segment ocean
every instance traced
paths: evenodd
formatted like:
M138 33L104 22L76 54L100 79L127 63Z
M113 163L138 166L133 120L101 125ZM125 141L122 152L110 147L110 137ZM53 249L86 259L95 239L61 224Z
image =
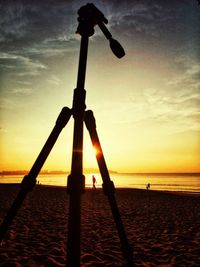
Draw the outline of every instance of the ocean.
M113 181L116 188L133 188L146 189L147 184L150 183L150 190L173 191L197 193L200 194L200 174L129 174L111 173L110 176L111 180ZM38 176L37 180L40 184L47 185L66 186L67 182L67 174L43 174ZM102 187L102 181L100 173L90 173L85 175L86 181L86 187L92 187L92 175L94 175L96 179L97 183L96 185L98 188ZM20 183L24 176L14 175L5 175L0 177L0 183Z

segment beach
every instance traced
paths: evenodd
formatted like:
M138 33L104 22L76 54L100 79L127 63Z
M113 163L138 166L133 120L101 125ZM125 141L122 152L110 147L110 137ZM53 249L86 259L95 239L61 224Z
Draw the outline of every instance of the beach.
M128 239L133 249L135 266L200 266L200 195L137 189L117 189L115 194L117 202ZM3 242L0 247L0 266L18 267L23 266L31 267L40 266L65 266L66 258L67 231L68 219L68 209L69 195L67 195L65 187L61 187L37 185L32 192L28 194L22 206L10 227ZM110 266L126 266L121 253L120 243L107 198L103 193L101 189L95 190L87 189L82 196L82 218L81 227L82 231L81 244L81 266L87 267ZM0 184L0 223L6 214L19 190L19 185L7 184Z

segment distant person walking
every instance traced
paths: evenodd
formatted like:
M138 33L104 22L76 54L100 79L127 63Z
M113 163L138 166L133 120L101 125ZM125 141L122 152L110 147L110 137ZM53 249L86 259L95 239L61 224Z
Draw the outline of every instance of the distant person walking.
M95 176L93 175L92 177L93 189L96 190L96 184L97 182Z
M150 184L149 182L146 186L146 189L149 190L150 188Z

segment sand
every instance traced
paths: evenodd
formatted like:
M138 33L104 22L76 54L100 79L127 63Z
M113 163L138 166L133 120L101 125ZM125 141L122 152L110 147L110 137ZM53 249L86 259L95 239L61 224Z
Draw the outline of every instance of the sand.
M135 266L200 266L200 197L196 196L163 192L158 192L150 190L128 189L118 189L115 194L127 235L134 252ZM8 232L5 239L0 248L0 266L26 266L30 267L37 266L65 266L66 256L68 204L69 197L66 193L66 188L42 186L37 185L33 192L29 193L22 207L19 211ZM81 258L82 267L91 266L95 267L102 266L126 266L121 254L119 238L118 237L106 196L104 196L101 190L87 190L82 197L82 219ZM18 185L6 185L0 184L0 221L2 221L18 191Z

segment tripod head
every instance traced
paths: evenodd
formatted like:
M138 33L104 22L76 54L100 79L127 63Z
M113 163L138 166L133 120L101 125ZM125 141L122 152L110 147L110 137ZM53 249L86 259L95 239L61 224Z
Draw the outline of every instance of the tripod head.
M94 4L90 3L89 3L84 6L81 7L77 12L79 16L78 18L79 24L76 33L78 33L82 36L86 36L91 37L94 33L94 25L98 25L104 34L107 39L108 39L110 43L110 47L115 56L119 58L123 57L125 54L123 47L121 46L119 42L112 38L112 36L105 25L106 23L107 25L108 21L104 16L104 15Z

